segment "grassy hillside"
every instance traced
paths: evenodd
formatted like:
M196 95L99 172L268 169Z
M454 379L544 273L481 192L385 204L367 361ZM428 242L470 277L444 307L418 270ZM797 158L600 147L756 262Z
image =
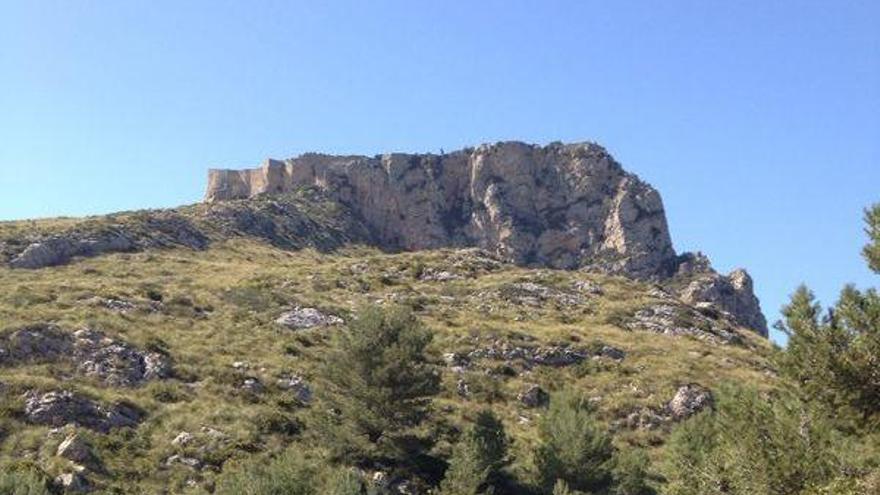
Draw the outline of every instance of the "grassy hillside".
M158 352L171 359L171 376L127 387L113 386L64 359L0 361L0 461L33 461L52 477L71 470L71 462L56 455L57 447L74 428L89 442L100 467L87 472L90 482L115 493L204 493L230 460L272 454L293 443L309 443L310 404L283 385L283 380L299 376L316 388L315 370L327 348L328 338L339 326L292 329L275 322L284 311L303 306L347 320L363 305L409 305L435 336L431 354L443 376L443 387L426 428L438 440L435 451L444 456L461 425L480 408L489 405L501 418L514 440L514 471L528 473L540 408L527 408L517 397L532 383L550 392L567 387L587 396L597 406L599 417L617 432L615 441L647 447L658 458L672 423L649 421L652 414L661 412L679 386L693 382L711 388L723 381L748 382L768 389L775 386L775 375L768 362L771 346L750 332L731 329L731 335L716 336L707 324L691 321L696 313L649 284L590 273L526 269L501 263L476 250L385 254L374 249L351 247L324 253L309 249L288 251L246 237L214 242L206 250L158 249L80 259L69 265L35 270L0 269L0 337L32 324L55 324L63 333L89 328L138 349ZM142 422L135 427L114 428L106 434L70 425L57 429L33 421L24 412L27 392L69 390L107 405L124 400L144 412ZM591 353L585 361L565 366L540 365L521 359L474 358L461 370L447 363L452 357L505 346L520 349L576 349ZM675 307L680 326L707 330L694 335L673 336L640 329L633 317L640 309L660 304ZM603 345L625 352L623 360L601 355ZM182 431L193 436L190 441L172 443ZM177 461L197 458L197 467Z

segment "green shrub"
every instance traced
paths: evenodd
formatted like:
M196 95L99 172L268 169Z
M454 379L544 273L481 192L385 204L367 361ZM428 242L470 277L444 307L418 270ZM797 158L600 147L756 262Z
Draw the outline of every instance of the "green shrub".
M630 449L628 450L619 451L615 454L613 475L614 481L614 486L613 490L614 495L653 495L657 493L650 485L648 481L650 477L648 471L649 461L645 453L640 450Z
M441 487L441 493L448 495L469 495L494 492L493 488L503 480L503 469L511 462L508 453L510 440L504 430L502 422L489 410L479 412L474 423L465 433L457 445Z
M227 465L218 480L215 494L220 495L310 495L317 494L316 480L318 473L313 464L306 460L302 455L290 450L267 462L259 459L240 464Z
M841 440L824 420L795 398L783 396L770 401L751 388L728 386L720 390L714 411L702 413L683 424L672 434L667 453L669 460L668 473L669 483L664 492L671 495L697 495L722 492L734 495L793 495L828 482L841 468L839 459L835 451Z
M563 481L572 489L591 492L604 490L611 486L611 473L613 448L610 437L594 417L593 412L584 398L568 393L558 393L551 397L550 406L539 426L540 444L534 457L541 484L547 492L551 492L558 479Z
M0 495L49 495L48 484L48 479L45 474L38 468L29 464L14 464L0 465Z

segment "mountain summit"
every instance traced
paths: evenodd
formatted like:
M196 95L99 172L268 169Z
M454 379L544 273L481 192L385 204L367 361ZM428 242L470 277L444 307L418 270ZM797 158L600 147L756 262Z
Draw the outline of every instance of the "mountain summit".
M594 143L534 145L513 141L488 144L443 154L388 154L374 156L339 156L311 153L283 161L268 159L259 168L240 170L217 169L209 171L206 203L290 192L303 187L315 187L354 211L370 232L373 243L386 250L417 250L450 247L479 247L518 265L568 269L585 268L642 279L672 282L687 303L713 305L731 314L737 322L767 336L767 326L747 272L739 269L726 276L716 273L702 254L675 254L660 194L651 186L625 170L604 148Z

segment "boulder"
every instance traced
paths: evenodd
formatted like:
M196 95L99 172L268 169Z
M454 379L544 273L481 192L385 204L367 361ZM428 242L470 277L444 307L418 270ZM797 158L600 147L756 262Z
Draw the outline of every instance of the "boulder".
M626 355L624 351L620 349L607 345L602 345L598 353L599 356L608 358L615 361L622 361Z
M24 417L30 423L59 427L68 424L74 424L100 432L106 433L115 428L136 426L143 419L143 413L132 405L121 403L109 405L103 404L76 393L62 390L58 391L43 392L31 391L26 394Z
M165 355L154 352L142 351L124 342L109 338L101 332L90 329L85 329L75 332L74 353L73 358L77 365L78 370L84 375L97 377L108 384L118 386L131 386L138 385L146 381L167 378L171 373L170 361Z
M165 461L165 466L170 467L178 465L184 466L194 470L199 470L204 466L201 460L196 458L175 454L168 457Z
M517 397L517 398L525 407L532 408L542 407L549 402L549 394L536 384L528 385Z
M692 383L678 388L674 396L667 405L666 409L673 420L680 421L685 419L713 405L714 402L712 392L701 385Z
M259 379L254 377L249 377L244 379L242 384L241 389L249 393L254 394L259 394L265 391L265 388Z
M95 469L99 464L91 449L90 445L77 433L71 433L59 445L56 451L56 455L71 461L75 463Z
M295 375L278 378L277 385L281 388L291 392L296 400L300 403L305 405L311 402L313 394L310 386L301 376Z
M302 308L298 307L294 309L283 313L275 320L277 324L294 329L305 329L335 325L345 323L342 319L336 316L326 314L315 308L307 307Z
M194 439L193 435L186 431L182 431L171 441L171 445L178 447L183 447L190 443Z
M87 493L93 491L93 486L83 474L78 472L72 472L68 473L63 473L55 478L54 483L63 493Z

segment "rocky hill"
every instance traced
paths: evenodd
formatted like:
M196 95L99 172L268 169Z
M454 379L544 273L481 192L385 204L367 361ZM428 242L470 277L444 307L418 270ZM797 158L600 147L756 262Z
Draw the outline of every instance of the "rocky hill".
M408 306L433 334L431 365L443 380L426 428L435 443L433 455L444 459L470 417L489 404L513 437L513 470L527 480L536 427L550 392L573 388L588 397L618 443L643 448L662 459L665 440L674 425L712 402L712 390L724 381L745 382L769 390L777 385L764 320L745 271L720 276L702 254L674 254L659 193L624 170L596 144L533 146L503 143L442 155L394 155L375 158L308 155L245 172L211 171L207 202L168 210L149 210L86 218L0 222L0 468L13 462L34 467L62 492L94 490L110 493L211 493L222 476L241 462L271 456L290 446L314 446L310 431L322 410L314 405L323 385L319 371L333 338L362 306ZM363 476L399 488L404 483L389 466Z
M570 269L582 267L640 279L688 278L693 282L680 292L689 302L713 304L733 315L740 323L766 335L767 328L748 274L740 269L725 277L715 274L705 256L689 254L675 255L661 198L655 189L621 167L601 146L591 143L568 144L554 143L544 147L517 142L503 142L439 155L388 154L374 157L309 154L283 161L267 160L260 168L244 170L210 170L205 199L212 202L288 192L303 187L316 187L358 213L380 247L390 250L418 250L445 247L479 247L518 265Z

